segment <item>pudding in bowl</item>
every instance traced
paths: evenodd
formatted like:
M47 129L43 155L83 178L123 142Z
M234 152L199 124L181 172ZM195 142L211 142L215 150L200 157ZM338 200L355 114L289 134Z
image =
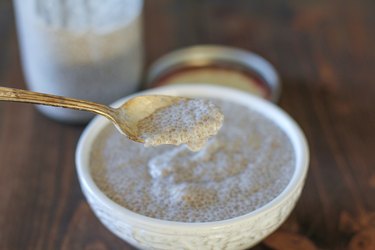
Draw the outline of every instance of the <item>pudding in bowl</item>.
M141 144L134 143L121 136L105 119L98 117L91 122L82 135L77 148L76 158L78 175L83 192L96 215L109 230L136 247L148 249L238 249L250 247L260 241L278 227L288 216L300 194L308 167L308 150L303 133L288 115L271 103L242 92L221 87L207 86L177 85L146 91L138 94L178 95L199 98L208 98L221 108L224 115L224 123L222 128L199 152L192 152L184 144L177 147L167 145L153 148L146 148ZM127 99L122 99L114 105L120 104Z

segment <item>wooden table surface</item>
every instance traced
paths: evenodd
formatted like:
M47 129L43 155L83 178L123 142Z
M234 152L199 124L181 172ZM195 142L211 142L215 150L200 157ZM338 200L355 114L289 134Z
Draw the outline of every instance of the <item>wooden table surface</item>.
M306 135L311 149L311 162L305 187L296 208L283 226L253 249L375 249L375 0L278 0L274 1L252 0L213 1L187 0L146 0L144 9L145 31L146 66L159 57L172 50L190 45L210 43L234 46L254 51L268 59L279 71L283 84L283 92L279 104L300 124ZM31 105L0 102L0 249L133 249L104 228L92 213L81 192L75 171L74 156L76 144L83 127L58 123L43 116ZM2 86L25 88L19 56L12 4L11 0L0 0L0 81Z

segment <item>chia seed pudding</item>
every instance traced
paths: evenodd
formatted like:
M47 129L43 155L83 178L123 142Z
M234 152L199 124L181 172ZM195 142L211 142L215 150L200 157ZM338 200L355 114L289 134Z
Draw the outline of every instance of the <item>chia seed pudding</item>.
M91 152L91 171L95 182L104 193L115 202L132 211L149 217L166 220L184 222L210 222L228 219L243 215L261 207L276 197L288 184L293 174L295 161L295 154L290 140L281 128L265 116L247 107L228 101L212 100L220 108L225 117L223 125L216 136L212 137L200 151L193 152L184 145L177 146L164 145L152 148L147 148L140 144L135 143L120 135L114 127L109 125L103 129L96 139Z

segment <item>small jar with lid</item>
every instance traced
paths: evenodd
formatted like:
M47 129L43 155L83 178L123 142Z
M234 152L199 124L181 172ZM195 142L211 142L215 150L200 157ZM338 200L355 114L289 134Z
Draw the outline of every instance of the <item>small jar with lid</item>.
M104 1L96 0L14 0L23 68L27 86L30 90L84 99L108 104L119 98L134 92L138 89L143 63L142 14L143 0L108 0ZM48 116L55 119L68 122L86 122L91 118L91 114L83 112L43 106L37 106L41 111Z
M215 45L200 45L174 51L162 57L151 65L147 78L146 87L154 87L172 84L212 84L230 87L251 93L274 102L278 100L281 88L279 78L277 73L273 66L264 58L254 53L242 49L231 47Z

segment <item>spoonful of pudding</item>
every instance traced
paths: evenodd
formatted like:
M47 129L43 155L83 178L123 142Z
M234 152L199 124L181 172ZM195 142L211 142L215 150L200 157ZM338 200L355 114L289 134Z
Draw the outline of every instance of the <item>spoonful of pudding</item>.
M39 104L66 108L92 112L103 116L110 120L122 134L126 135L131 140L145 144L145 146L155 146L163 144L171 144L175 145L186 144L193 151L197 151L204 146L208 138L216 134L222 125L223 120L223 116L218 107L211 102L207 100L183 97L159 95L136 96L125 102L122 106L115 108L105 105L89 101L23 90L19 89L0 87L0 101L8 101Z

